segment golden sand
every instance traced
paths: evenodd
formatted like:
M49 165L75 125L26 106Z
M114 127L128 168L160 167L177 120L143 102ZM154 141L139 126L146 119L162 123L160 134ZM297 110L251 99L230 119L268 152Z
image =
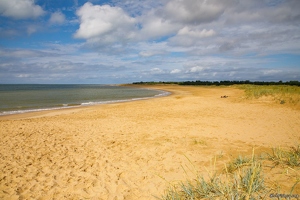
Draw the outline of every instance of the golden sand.
M172 92L170 96L138 101L78 108L0 117L0 199L155 199L155 195L160 197L171 182L193 178L194 170L205 173L210 166L213 158L217 155L225 163L240 154L251 154L253 146L258 152L271 147L280 146L284 147L300 144L300 111L294 109L270 103L246 101L242 99L243 91L229 87L205 87L165 85L151 87ZM293 191L300 192L299 186ZM226 94L229 98L219 98Z

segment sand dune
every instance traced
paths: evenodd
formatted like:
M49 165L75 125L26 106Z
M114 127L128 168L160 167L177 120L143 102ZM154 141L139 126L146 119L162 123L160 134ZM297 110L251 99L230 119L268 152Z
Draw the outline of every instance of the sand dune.
M184 86L163 85L152 87L173 92L170 96L146 100L47 112L43 112L0 117L0 199L154 199L162 194L171 182L188 178L194 175L194 170L205 173L209 167L214 156L219 155L223 163L240 154L251 153L253 147L259 152L270 147L279 146L290 146L300 143L300 112L282 105L260 102L250 102L242 99L243 91L234 88L224 87L219 88ZM226 94L229 98L219 98ZM300 192L298 185L296 191Z

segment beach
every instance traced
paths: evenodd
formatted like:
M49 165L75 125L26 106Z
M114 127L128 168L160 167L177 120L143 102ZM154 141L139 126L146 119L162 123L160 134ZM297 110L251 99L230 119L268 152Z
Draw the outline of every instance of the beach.
M233 87L207 87L168 85L139 86L141 87L169 91L171 95L163 97L127 102L39 112L16 115L0 116L0 199L154 199L161 196L170 184L182 180L193 178L195 171L205 174L211 168L213 160L217 157L219 161L216 167L221 167L227 162L239 155L251 155L253 148L257 154L277 146L288 147L300 144L300 111L287 106L268 101L258 100L247 100L243 98L243 91ZM282 184L283 192L294 184L279 174L276 178L278 184ZM296 185L294 192L300 194L300 186ZM221 98L224 94L229 98Z

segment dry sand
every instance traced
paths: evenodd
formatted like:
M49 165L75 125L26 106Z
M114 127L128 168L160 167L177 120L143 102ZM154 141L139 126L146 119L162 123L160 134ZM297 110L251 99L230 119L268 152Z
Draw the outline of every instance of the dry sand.
M188 178L193 178L195 170L204 173L210 168L213 159L217 156L222 166L228 161L240 154L250 155L253 147L256 152L261 152L270 147L279 146L292 146L300 144L300 111L283 106L265 102L251 102L242 99L243 91L228 87L206 87L164 85L152 87L173 92L170 96L146 100L55 111L0 117L0 199L154 199L161 196L170 183ZM293 183L281 176L280 171L277 173L279 182L283 187ZM300 193L299 185L293 190ZM220 98L221 95L228 95L228 98Z

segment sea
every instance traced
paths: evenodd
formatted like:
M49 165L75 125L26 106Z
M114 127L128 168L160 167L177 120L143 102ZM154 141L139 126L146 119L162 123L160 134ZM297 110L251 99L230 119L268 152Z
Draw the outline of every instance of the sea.
M114 85L82 84L0 84L0 115L6 115L47 110L61 109L85 106L101 104L105 104L130 101L134 101L168 95L169 93L165 91L156 90Z

